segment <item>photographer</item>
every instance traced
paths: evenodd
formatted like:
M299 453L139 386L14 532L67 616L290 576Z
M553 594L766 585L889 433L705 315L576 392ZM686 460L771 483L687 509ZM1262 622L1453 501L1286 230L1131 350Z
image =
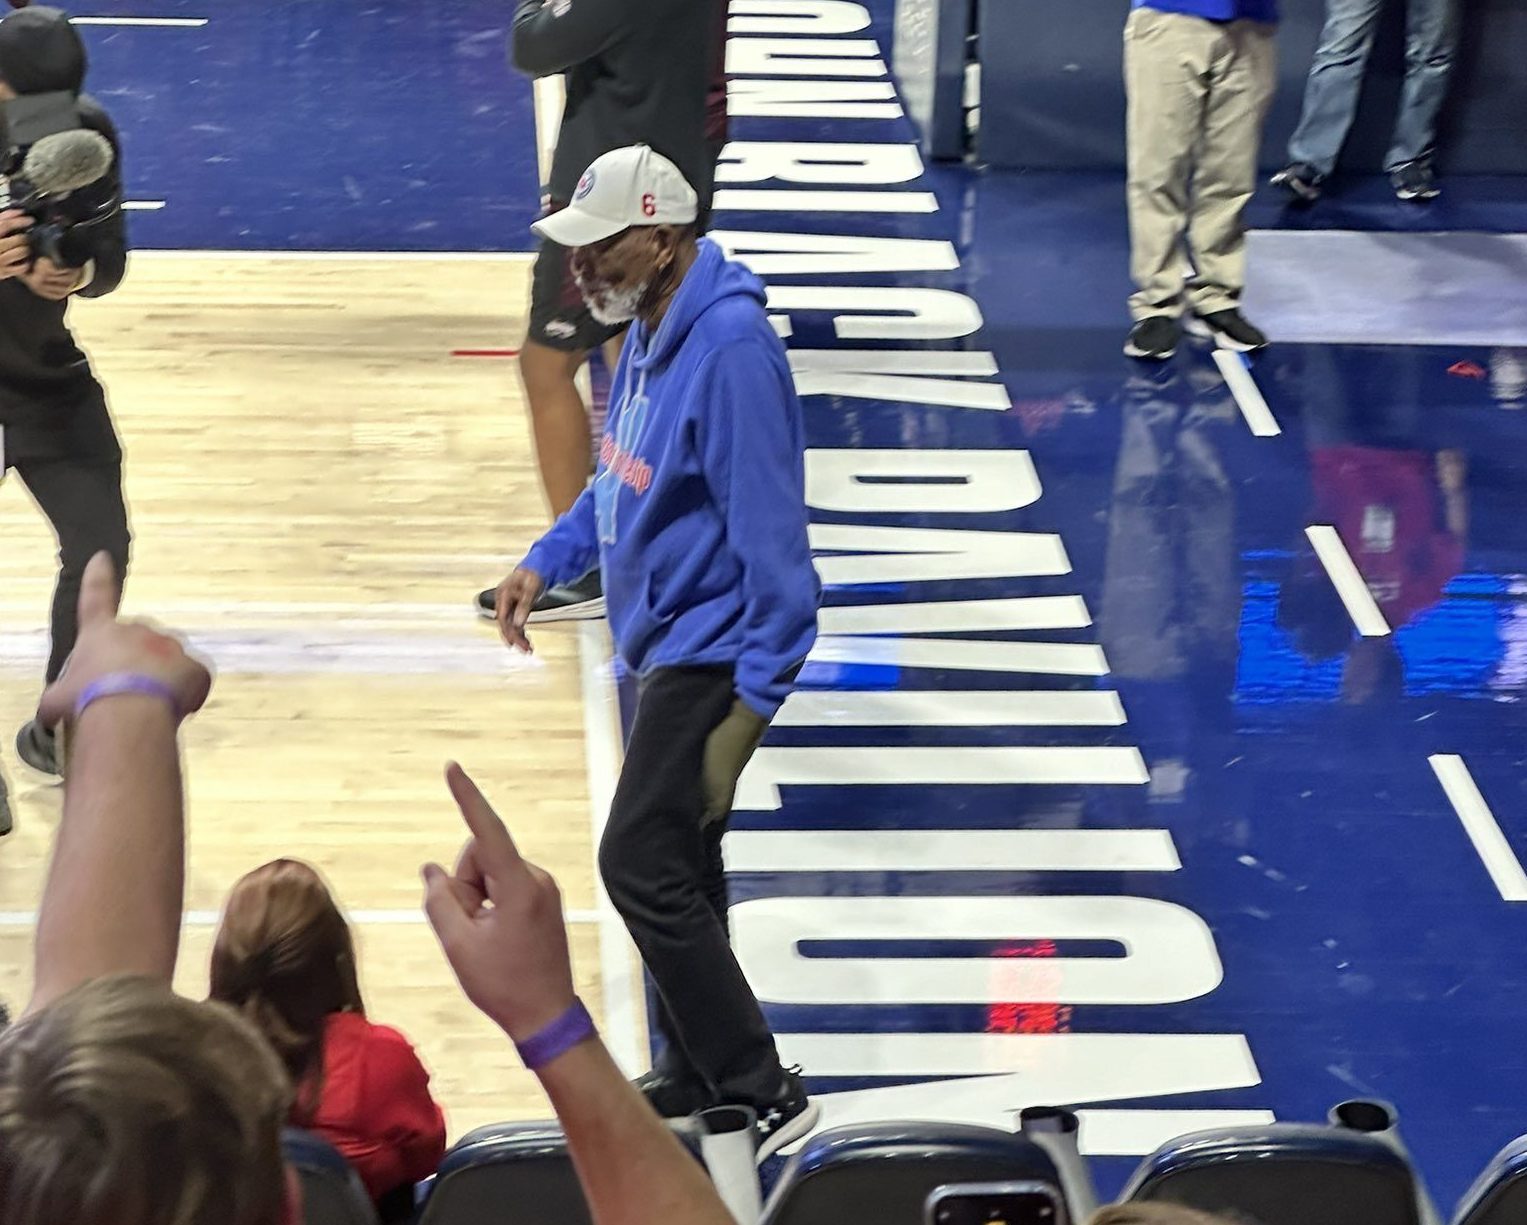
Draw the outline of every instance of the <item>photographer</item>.
M71 296L101 297L118 287L127 264L118 157L114 155L108 173L87 187L27 211L13 207L0 211L0 478L12 467L51 523L59 541L60 570L52 608L52 646L45 679L55 680L75 642L78 591L86 562L98 550L111 554L118 576L125 573L130 538L121 486L121 453L102 388L65 322ZM1 151L13 176L25 147L27 118L45 105L65 115L65 125L97 132L118 152L117 133L101 106L81 92L86 72L86 51L66 15L52 7L28 6L9 13L0 23L0 106L6 121ZM21 728L16 747L25 763L47 773L59 773L53 733L34 720ZM0 199L19 202L16 179L0 179ZM45 223L54 239L40 255Z

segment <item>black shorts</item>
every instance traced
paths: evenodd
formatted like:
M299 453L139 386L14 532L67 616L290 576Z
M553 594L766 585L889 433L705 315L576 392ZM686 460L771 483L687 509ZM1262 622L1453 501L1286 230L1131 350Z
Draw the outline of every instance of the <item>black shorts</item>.
M528 339L562 352L579 353L590 352L626 330L628 324L604 325L594 319L576 283L571 266L571 249L543 238L533 271Z

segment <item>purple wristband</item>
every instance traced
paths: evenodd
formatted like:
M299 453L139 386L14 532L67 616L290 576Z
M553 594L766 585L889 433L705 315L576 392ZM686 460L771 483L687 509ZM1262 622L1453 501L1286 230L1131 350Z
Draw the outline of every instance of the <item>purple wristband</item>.
M562 1015L538 1032L522 1042L517 1042L516 1047L522 1061L529 1070L536 1070L548 1064L578 1044L597 1034L595 1025L581 1000L575 998L573 1004Z
M76 722L92 703L102 698L124 695L139 695L159 698L168 703L177 723L183 718L176 695L168 685L152 677L130 673L109 673L89 683L81 693L74 707L73 718Z

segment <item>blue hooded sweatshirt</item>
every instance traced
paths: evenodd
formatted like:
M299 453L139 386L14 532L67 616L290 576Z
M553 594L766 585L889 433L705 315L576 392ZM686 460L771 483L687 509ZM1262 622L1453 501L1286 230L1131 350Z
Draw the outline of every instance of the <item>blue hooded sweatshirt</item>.
M771 719L790 691L793 677L815 640L820 587L811 559L804 491L802 412L783 345L766 320L764 284L741 264L727 261L717 244L701 239L698 255L655 332L639 320L630 331L610 392L611 408L594 481L522 562L551 585L575 580L599 563L614 641L622 658L639 676L664 666L733 664L736 692L754 712Z

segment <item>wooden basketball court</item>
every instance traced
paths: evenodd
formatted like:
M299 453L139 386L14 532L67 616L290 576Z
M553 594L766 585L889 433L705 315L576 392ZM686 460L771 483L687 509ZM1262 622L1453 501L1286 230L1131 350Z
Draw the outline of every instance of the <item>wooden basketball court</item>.
M212 701L185 731L189 799L188 921L180 971L181 990L202 994L217 909L236 877L275 856L304 857L325 872L357 928L364 991L373 1019L400 1027L421 1050L455 1137L481 1122L546 1115L547 1104L503 1037L462 998L420 912L419 863L454 856L464 833L440 776L445 760L459 758L498 805L526 852L562 881L581 991L625 1063L640 1061L639 977L622 929L596 892L593 846L618 757L603 626L543 629L533 659L512 656L470 607L475 591L498 580L545 524L517 375L511 360L451 356L454 350L502 349L522 335L528 280L527 257L280 256L149 252L135 255L123 289L103 301L77 303L72 316L108 389L127 454L126 479L135 544L125 609L181 629L218 667ZM54 567L52 537L14 475L0 490L0 756L17 812L17 832L0 842L0 995L15 1008L28 994L31 929L61 792L17 762L10 741L37 699Z

